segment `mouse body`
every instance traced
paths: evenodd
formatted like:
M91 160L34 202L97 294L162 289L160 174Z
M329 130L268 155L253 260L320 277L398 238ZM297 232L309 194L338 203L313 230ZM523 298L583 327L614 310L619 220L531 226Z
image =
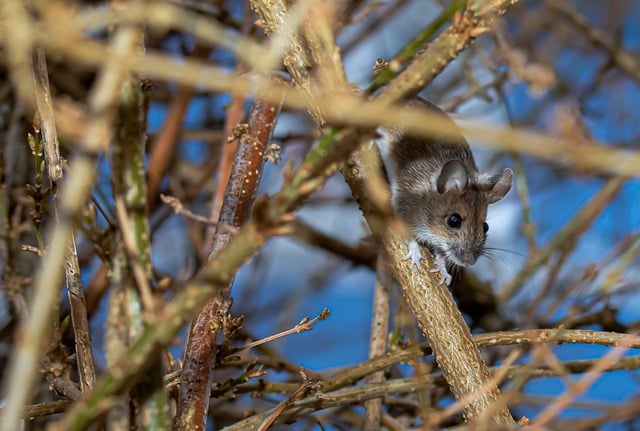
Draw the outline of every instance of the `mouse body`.
M434 254L442 282L449 284L452 279L446 267L473 265L484 250L488 228L486 217L488 205L502 199L511 188L513 173L509 168L495 174L479 173L466 140L453 120L438 107L423 99L417 98L407 103L412 106L427 110L449 123L458 136L454 139L416 137L406 133L400 128L378 128L379 137L375 142L381 154L391 189L392 205L396 213L408 226L411 237L407 244L409 251L404 260L410 259L412 267L420 268L420 260L424 257L418 245L425 246Z

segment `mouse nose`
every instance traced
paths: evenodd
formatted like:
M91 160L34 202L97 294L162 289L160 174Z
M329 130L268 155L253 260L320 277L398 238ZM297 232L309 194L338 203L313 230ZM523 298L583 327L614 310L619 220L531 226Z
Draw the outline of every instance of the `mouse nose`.
M470 266L474 264L475 264L477 258L476 257L473 253L468 250L460 249L458 249L456 254L462 266Z

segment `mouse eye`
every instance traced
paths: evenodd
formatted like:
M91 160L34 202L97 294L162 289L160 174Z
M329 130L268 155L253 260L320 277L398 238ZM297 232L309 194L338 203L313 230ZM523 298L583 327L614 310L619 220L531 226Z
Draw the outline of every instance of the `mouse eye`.
M489 229L489 227L488 223L484 222L483 225L484 234L485 233L487 233Z
M461 227L462 221L462 217L457 213L453 213L447 217L447 225L451 228L455 229L459 229Z

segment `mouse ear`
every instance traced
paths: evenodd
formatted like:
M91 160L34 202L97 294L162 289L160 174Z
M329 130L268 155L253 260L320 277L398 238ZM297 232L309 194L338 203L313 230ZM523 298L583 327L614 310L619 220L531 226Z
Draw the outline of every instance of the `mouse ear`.
M487 199L489 204L495 203L503 198L507 194L511 187L512 183L513 176L513 172L510 168L505 168L502 172L491 177L487 180Z
M466 187L468 183L468 175L465 167L460 160L453 160L446 163L443 167L437 179L437 189L440 194L452 191L462 192Z

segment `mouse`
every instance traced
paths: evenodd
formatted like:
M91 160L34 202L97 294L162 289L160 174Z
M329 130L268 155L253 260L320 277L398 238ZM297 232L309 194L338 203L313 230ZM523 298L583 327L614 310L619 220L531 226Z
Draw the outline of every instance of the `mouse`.
M404 221L409 231L409 238L406 242L409 251L403 260L410 260L411 269L421 271L420 260L425 259L420 246L428 248L435 258L436 268L432 271L440 274L440 283L450 284L452 279L448 268L472 266L483 253L489 226L486 221L488 206L502 199L512 187L513 171L508 168L496 173L479 172L467 141L454 121L441 109L425 99L418 97L407 102L409 106L425 110L440 117L456 136L447 138L414 136L398 127L379 127L374 142L380 153L390 186L392 207L399 218Z

